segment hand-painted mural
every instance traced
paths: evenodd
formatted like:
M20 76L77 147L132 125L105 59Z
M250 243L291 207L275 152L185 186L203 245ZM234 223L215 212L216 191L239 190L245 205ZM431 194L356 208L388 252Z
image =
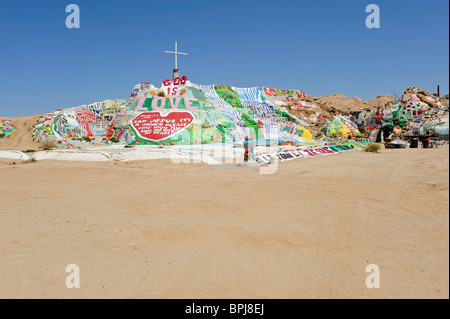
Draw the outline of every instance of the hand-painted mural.
M118 100L107 100L77 107L63 109L45 115L36 122L34 133L38 141L50 140L62 146L71 147L77 144L94 143L112 144L121 143L129 145L144 144L172 145L177 144L195 144L241 142L248 136L258 140L272 140L299 145L314 145L316 141L305 123L291 115L285 110L273 104L267 97L267 92L271 95L297 97L305 94L301 91L265 89L261 88L239 88L221 85L199 85L191 83L185 75L171 80L166 79L159 88L147 82L142 82L133 87L130 98Z
M14 125L14 124L7 120L0 120L0 139L6 138L10 138L14 137L15 134L17 129Z

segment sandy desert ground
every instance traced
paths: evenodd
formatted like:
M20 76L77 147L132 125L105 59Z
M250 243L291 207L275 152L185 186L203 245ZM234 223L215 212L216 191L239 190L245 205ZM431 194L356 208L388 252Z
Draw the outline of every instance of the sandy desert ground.
M378 154L352 151L331 156L298 159L281 163L275 175L260 175L258 169L209 166L205 164L174 164L169 160L129 162L83 162L41 161L25 164L17 160L0 160L0 298L449 298L449 147L443 146L436 149L415 149L383 150ZM76 264L80 267L81 285L80 289L68 289L65 284L67 264ZM368 289L365 284L368 264L380 266L380 289Z

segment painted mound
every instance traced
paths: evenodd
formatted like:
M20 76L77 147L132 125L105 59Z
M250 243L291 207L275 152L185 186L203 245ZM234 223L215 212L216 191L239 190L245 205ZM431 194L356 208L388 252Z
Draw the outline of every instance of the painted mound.
M17 129L15 125L9 121L7 120L0 120L0 139L7 138L12 138L15 134Z
M242 143L247 135L259 142L305 146L318 144L308 128L308 124L291 115L280 105L281 97L300 97L305 95L302 91L286 90L278 90L260 87L250 88L240 88L218 85L199 85L189 82L185 76L172 81L165 80L160 89L146 82L135 85L129 99L110 100L59 110L44 115L37 121L33 133L39 142L50 141L64 147L74 147L78 144L112 144L119 143L127 145L181 145L219 143Z

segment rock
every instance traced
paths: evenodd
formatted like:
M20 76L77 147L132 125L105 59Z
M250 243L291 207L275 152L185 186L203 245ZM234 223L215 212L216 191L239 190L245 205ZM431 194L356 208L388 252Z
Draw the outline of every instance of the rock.
M433 108L440 108L438 104L432 100L428 99L427 96L420 93L417 95L422 102L428 105Z

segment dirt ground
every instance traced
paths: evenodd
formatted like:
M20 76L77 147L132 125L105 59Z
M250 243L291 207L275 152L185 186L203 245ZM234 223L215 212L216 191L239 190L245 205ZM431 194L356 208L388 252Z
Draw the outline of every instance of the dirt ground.
M83 162L41 161L26 164L18 160L0 160L0 298L449 298L449 146L442 146L436 149L405 149L383 150L378 154L352 151L330 156L298 159L280 163L276 174L262 175L254 168L211 167L205 164L175 164L168 160L129 162ZM367 289L366 284L366 266L376 263L380 270L380 289ZM80 270L80 288L68 289L65 284L68 264L77 264Z

